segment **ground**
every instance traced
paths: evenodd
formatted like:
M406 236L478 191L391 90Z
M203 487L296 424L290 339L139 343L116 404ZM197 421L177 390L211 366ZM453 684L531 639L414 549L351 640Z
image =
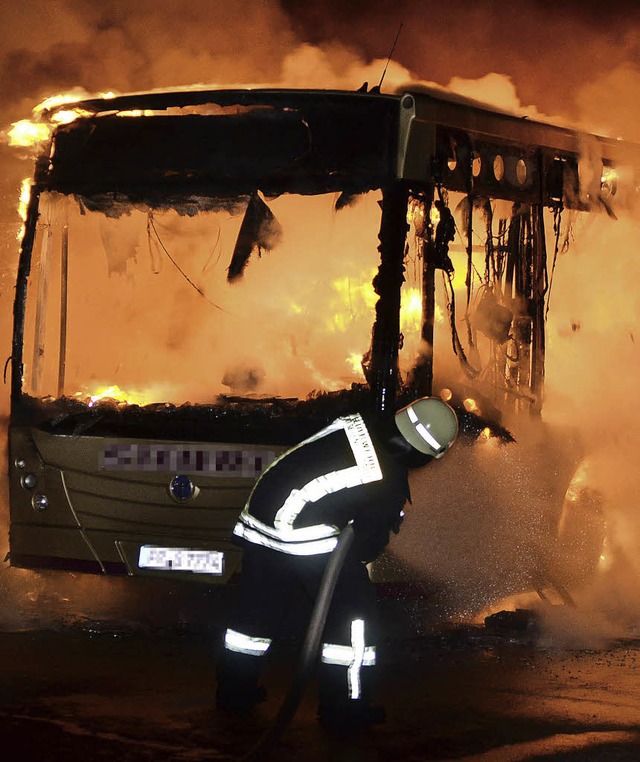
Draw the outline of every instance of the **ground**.
M272 747L267 759L348 762L419 762L430 760L455 760L491 762L542 760L590 761L640 760L640 639L628 637L599 650L568 650L547 646L534 628L489 629L485 626L441 625L418 634L408 626L403 637L395 609L382 650L380 698L387 708L387 723L351 739L327 735L316 723L313 681L309 684L298 711ZM216 622L205 617L185 623L184 619L169 626L170 610L154 621L67 619L42 629L34 620L0 630L0 738L23 759L57 762L116 759L120 762L157 762L169 760L242 760L269 730L290 684L296 659L296 644L292 640L277 648L265 677L270 697L252 716L238 718L220 714L214 704L215 666L222 631Z

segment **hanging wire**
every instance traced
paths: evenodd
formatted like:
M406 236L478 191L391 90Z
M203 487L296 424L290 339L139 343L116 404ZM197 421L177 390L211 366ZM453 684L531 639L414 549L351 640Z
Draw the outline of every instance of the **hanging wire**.
M466 306L464 318L467 328L467 338L470 349L475 347L470 318L470 309L474 266L473 261L473 215L474 199L470 192L467 196L468 213L466 234L467 238L467 246L466 250L467 256L467 270L465 282L466 286Z
M422 270L422 261L423 257L421 244L425 237L425 229L428 223L427 215L431 212L427 207L426 199L423 194L416 194L410 196L408 208L411 212L411 221L413 229L413 242L410 244L408 236L405 244L404 255L404 260L407 267L411 265L413 272L412 274L415 281L420 281L419 275ZM416 223L415 215L421 212L422 218L420 224Z
M499 219L499 229L496 237L497 243L496 247L494 248L495 256L495 263L494 280L499 285L502 297L504 297L504 293L503 289L502 280L504 274L506 262L505 245L505 240L507 233L507 219Z
M462 232L456 221L455 224L456 233L458 237L460 246L466 251L467 247L465 244ZM473 271L478 279L478 280L482 280L482 275L473 262L472 263ZM462 209L465 201L466 201L466 198L456 206L456 212ZM475 237L479 243L482 243L482 239L478 233L474 233ZM464 214L464 210L462 213Z
M198 293L210 304L217 309L224 312L224 309L210 300L206 295L203 290L196 285L181 268L169 252L161 239L154 222L153 215L149 212L147 226L147 231L149 239L150 240L151 231L153 231L157 241L163 251L171 262L194 290Z
M560 247L559 243L560 239L563 206L561 204L554 208L553 215L553 228L555 236L554 251L551 274L548 280L548 285L546 289L548 293L545 312L545 321L547 320L550 304L551 289Z
M478 377L480 371L472 366L467 357L456 327L456 315L455 294L451 274L443 271L443 277L445 281L445 291L448 299L447 309L449 313L453 352L458 357L462 367L469 377L474 379ZM446 288L448 282L449 289Z
M149 254L151 265L151 269L154 275L159 274L162 262L160 250L160 246L157 239L152 238L149 223L147 220L147 239Z

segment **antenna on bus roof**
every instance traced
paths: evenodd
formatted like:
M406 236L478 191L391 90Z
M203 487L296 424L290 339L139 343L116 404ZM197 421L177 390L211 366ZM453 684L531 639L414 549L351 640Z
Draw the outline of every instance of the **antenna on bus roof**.
M379 93L384 79L386 74L387 69L393 54L400 34L403 26L403 22L401 22L397 32L390 52L385 65L379 84L371 89L371 92L375 92Z

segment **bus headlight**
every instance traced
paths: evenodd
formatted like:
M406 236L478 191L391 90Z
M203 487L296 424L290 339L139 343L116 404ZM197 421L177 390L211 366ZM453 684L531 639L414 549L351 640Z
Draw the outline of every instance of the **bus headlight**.
M21 482L22 486L26 489L30 490L35 488L37 484L37 479L34 473L27 473L22 477Z
M39 512L46 510L48 506L49 502L47 496L43 494L36 494L32 499L32 505L34 509Z

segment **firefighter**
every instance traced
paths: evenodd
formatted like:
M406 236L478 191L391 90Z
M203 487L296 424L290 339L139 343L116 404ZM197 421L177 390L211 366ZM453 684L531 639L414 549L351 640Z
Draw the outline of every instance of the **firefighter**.
M302 590L312 602L318 594L328 556L335 547L341 530L350 522L355 533L338 579L324 629L319 672L319 721L329 729L355 729L383 721L384 710L371 704L378 632L376 592L365 565L374 560L389 542L390 533L399 531L405 503L410 500L408 469L421 467L445 454L456 437L458 424L455 412L439 398L425 397L412 402L385 421L369 421L359 413L343 416L280 456L259 478L233 531L243 550L243 567L218 667L217 706L234 711L246 711L267 696L259 680L264 660L274 638L291 622L292 608Z

